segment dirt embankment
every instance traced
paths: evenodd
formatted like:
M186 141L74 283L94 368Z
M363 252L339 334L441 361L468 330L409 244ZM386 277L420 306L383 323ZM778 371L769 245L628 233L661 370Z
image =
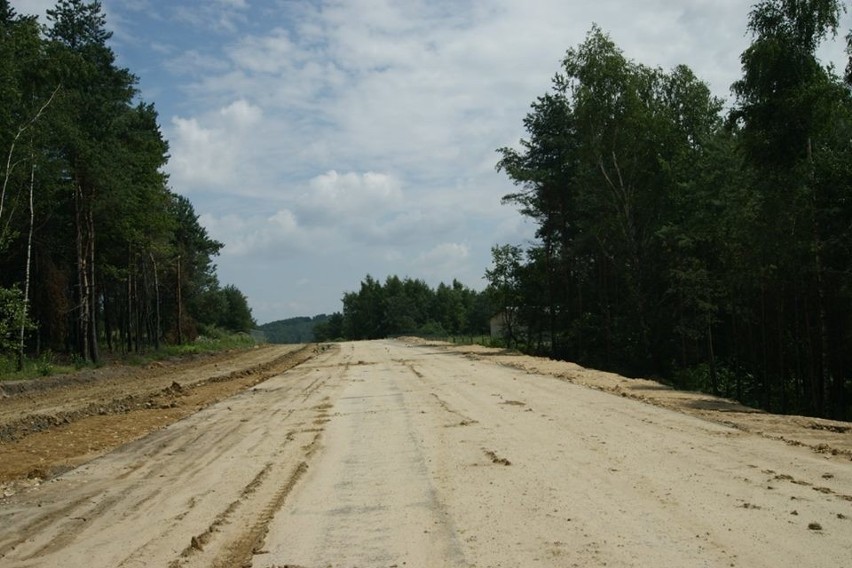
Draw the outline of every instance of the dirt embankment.
M32 485L150 432L168 425L238 392L251 387L310 358L317 350L317 346L265 346L254 349L170 362L157 362L144 367L116 366L75 374L0 385L0 481L2 492L8 495L24 485Z

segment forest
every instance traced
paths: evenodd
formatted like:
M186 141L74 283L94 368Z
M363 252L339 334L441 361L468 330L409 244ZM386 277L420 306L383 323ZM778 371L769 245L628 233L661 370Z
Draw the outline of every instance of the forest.
M416 335L430 337L465 336L480 336L489 333L489 320L492 315L493 304L488 291L478 292L467 287L455 280L450 284L441 283L433 290L424 280L407 278L402 279L395 275L388 276L384 283L368 275L361 282L358 292L345 292L342 299L343 311L329 316L327 320L313 327L315 338L319 341L342 339L352 340L375 339L405 335Z
M487 277L496 301L508 316L507 338L519 348L633 376L655 376L680 387L701 389L771 411L852 419L852 33L846 36L851 64L843 71L822 64L816 54L821 43L836 36L845 4L836 0L763 0L753 5L748 21L751 43L741 56L742 77L733 84L729 109L686 65L666 71L630 60L600 28L593 27L583 42L568 50L548 92L535 100L523 123L526 133L518 148L501 148L498 166L519 188L503 199L537 224L536 240L529 245L495 245Z
M245 330L255 326L245 297L236 287L219 285L213 260L223 246L203 229L189 200L171 190L164 169L168 159L168 144L161 134L155 107L139 98L136 75L117 65L99 1L61 0L48 13L44 26L34 16L18 15L7 0L0 0L0 253L0 358L16 359L19 368L26 357L48 350L72 355L79 361L98 362L105 350L119 354L159 348L162 343L178 344L193 340L199 333L214 329Z

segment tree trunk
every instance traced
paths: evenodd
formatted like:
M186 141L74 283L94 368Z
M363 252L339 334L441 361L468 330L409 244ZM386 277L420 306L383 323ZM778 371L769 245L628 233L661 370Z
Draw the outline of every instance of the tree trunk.
M113 335L114 331L113 302L114 296L106 293L103 296L103 310L104 332L104 336L109 354L114 352L114 340Z
M89 348L89 335L88 324L90 319L88 302L90 298L88 284L87 256L84 252L83 197L83 192L79 180L75 185L75 239L77 262L78 293L77 295L78 303L77 340L79 353L82 358L88 360L90 355Z
M708 353L712 393L713 395L717 396L719 395L718 374L715 359L715 355L713 342L712 325L708 322L707 329Z
M34 156L31 152L31 165L29 191L29 225L27 243L27 252L25 270L25 280L23 300L23 307L21 317L17 367L18 371L23 370L26 325L28 317L30 280L31 270L32 246L32 241L34 221L34 185L35 165Z
M129 248L128 253L127 293L126 328L125 342L127 353L132 351L132 280L133 269L132 262L132 255Z
M155 350L159 350L160 346L161 321L160 310L160 300L159 285L157 264L153 253L150 254L153 268L155 295L155 315L154 338L153 336Z
M136 352L139 353L143 352L142 345L142 335L143 331L142 320L142 300L140 299L139 278L137 274L134 287L135 319L134 326L136 331L134 344ZM144 271L143 273L143 294L144 292Z
M181 255L178 255L177 260L176 295L177 295L177 342L179 346L183 343L182 334L182 308L181 285Z
M88 254L89 258L88 263L89 274L88 278L89 306L89 316L90 320L88 325L89 333L89 347L91 359L94 364L100 361L99 351L97 326L98 312L97 291L95 283L95 236L94 217L92 200L90 200L87 209L88 249Z
M761 276L761 335L762 357L763 396L764 398L764 409L771 412L772 410L772 392L769 375L768 362L768 346L766 312L766 289L764 276Z

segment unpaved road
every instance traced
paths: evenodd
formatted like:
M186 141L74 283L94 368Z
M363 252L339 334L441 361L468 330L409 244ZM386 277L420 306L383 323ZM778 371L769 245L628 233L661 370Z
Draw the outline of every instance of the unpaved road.
M754 432L573 383L563 377L545 375L436 346L386 341L342 344L323 351L299 365L49 481L0 501L0 566L342 567L639 566L845 567L852 564L852 463L843 451L820 453ZM841 447L850 432L832 424Z

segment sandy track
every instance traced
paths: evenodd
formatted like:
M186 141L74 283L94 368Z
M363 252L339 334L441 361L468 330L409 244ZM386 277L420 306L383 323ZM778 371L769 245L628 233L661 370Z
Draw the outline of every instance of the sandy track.
M823 455L711 421L503 365L473 360L440 349L388 341L340 345L285 373L137 441L0 505L0 564L11 566L223 566L290 567L685 566L847 566L852 553L852 465L845 456Z

